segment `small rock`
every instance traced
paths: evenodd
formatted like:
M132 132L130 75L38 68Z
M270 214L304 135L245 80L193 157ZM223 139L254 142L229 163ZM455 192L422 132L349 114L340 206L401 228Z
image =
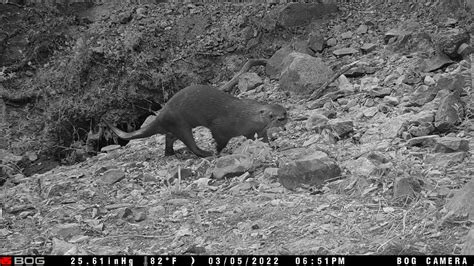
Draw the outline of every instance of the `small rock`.
M140 210L142 211L137 211L134 216L134 221L136 222L140 222L145 220L147 216L146 215L146 211Z
M99 166L101 167L97 169L94 173L96 175L100 175L111 169L116 169L117 166L115 165L101 165L103 166Z
M395 180L393 190L394 200L398 202L405 203L405 202L413 200L420 191L421 193L421 186L419 182L415 180L411 177L400 177Z
M5 228L1 228L0 231L0 236L4 238L5 238L9 235L13 233L9 230ZM1 217L2 219L4 218L2 217Z
M465 216L474 217L474 201L472 200L474 196L474 179L472 179L460 189L455 194L447 203L445 207L448 212L457 216L461 216L461 217Z
M356 33L359 34L363 34L367 33L368 27L366 24L364 24L360 25L356 30Z
M241 92L246 92L246 91L255 89L259 85L263 84L263 80L255 73L251 72L252 73L246 73L242 74L239 78L238 87Z
M378 107L374 106L376 107L373 107L367 108L362 111L364 117L371 118L375 116L378 112Z
M295 39L291 44L294 51L295 52L306 54L313 56L315 55L313 51L308 46L308 41L306 40Z
M397 97L389 96L385 96L384 98L384 102L385 102L393 106L397 106L399 103L399 99Z
M464 244L464 246L461 253L463 255L470 255L474 254L474 228L471 228L467 236L466 241ZM472 199L472 194L471 197Z
M409 121L410 124L417 124L428 123L432 123L434 120L435 113L432 111L422 111L418 113L413 115L412 115Z
M125 12L121 14L118 17L118 22L121 24L126 24L132 20L132 13L130 12Z
M346 107L347 108L350 110L352 108L353 108L357 107L359 103L359 99L354 98L352 99L351 99L347 102ZM332 118L336 117L334 116L335 117L330 117Z
M20 219L26 219L26 218L34 215L35 213L32 211L25 211L21 212L18 216Z
M457 55L458 54L464 59L468 60L470 54L474 53L474 48L466 43L464 43L460 45L457 51Z
M421 77L418 76L417 73L411 72L408 73L401 76L403 77L401 82L405 84L412 85L417 84L421 82Z
M333 53L336 56L341 57L343 56L356 54L359 51L353 48L342 48L340 49L334 50Z
M453 18L449 18L445 21L444 25L449 27L450 26L455 26L456 23L457 25L458 21L458 20Z
M331 39L328 39L326 43L328 45L326 46L332 47L337 45L337 39L333 38L329 38Z
M375 127L368 128L360 139L360 143L374 143L375 141L382 140L397 138L404 127L407 121L411 114L404 114L388 119L384 122Z
M301 184L320 185L327 179L340 176L341 172L340 167L336 163L336 162L329 158L316 158L312 155L307 156L299 159L282 165L279 171L279 182L287 189L293 190ZM318 152L316 157L320 157Z
M156 182L160 179L158 177L148 173L143 173L143 175L140 175L140 176L144 183L145 182Z
M246 139L240 146L235 149L233 153L236 154L241 154L249 156L253 159L253 165L256 166L261 162L271 158L271 152L272 150L268 143L258 140L254 140Z
M110 152L121 148L121 146L119 145L109 145L101 148L101 152Z
M393 106L391 105L389 105L385 103L380 103L377 107L378 111L381 113L387 114L393 111Z
M324 116L330 119L336 118L337 112L333 109L329 109L325 107L321 108L319 108L314 110L314 114L319 114Z
M53 238L52 244L52 248L51 255L64 255L70 250L74 249L76 246L75 244L69 243L65 241L55 238ZM80 254L75 254L78 255Z
M99 181L104 184L109 185L111 185L118 182L124 178L126 177L125 172L119 169L110 169L105 172Z
M278 175L279 168L271 167L267 167L269 168L265 168L264 173L264 177L268 179L271 179L277 177Z
M312 101L308 103L308 108L310 109L314 109L324 107L330 108L333 103L331 103L331 102L343 97L349 96L351 93L347 91L342 90L336 90L338 91L328 93L323 95L323 96L316 100Z
M437 129L442 132L446 132L453 128L457 125L461 123L464 116L464 105L460 98L459 93L453 92L448 95L444 97L441 101L435 116L435 120L434 124Z
M365 77L360 80L360 90L366 92L368 92L374 90L374 89L379 87L379 79L375 77Z
M423 64L424 71L428 72L432 72L437 70L443 67L454 63L455 62L446 55L442 53L438 54L432 58L428 59L425 60Z
M323 51L325 44L324 38L321 34L317 33L311 33L308 40L308 47L315 52L319 52Z
M457 74L453 75L447 74L449 75L442 75L438 80L436 83L437 91L446 90L450 92L461 92L465 86L466 82L466 78L461 74Z
M154 220L158 220L163 217L166 213L166 209L162 205L158 205L156 206L150 207L148 210L148 212L150 219Z
M198 255L203 254L203 255L207 252L205 248L205 247L194 245L190 247L182 254L196 254Z
M136 13L139 18L147 17L146 16L147 11L146 8L142 7L141 7L140 7L136 9Z
M467 155L466 152L457 152L453 153L441 153L427 154L424 161L425 164L429 164L439 168L444 168L461 163L465 159Z
M225 177L230 177L240 175L252 169L253 164L253 160L249 156L241 154L234 154L221 157L216 160L216 165L212 172L212 176L217 179L221 179Z
M409 140L408 141L406 145L410 147L413 146L431 147L435 145L436 141L439 137L438 135L430 135L426 136L416 137Z
M398 42L396 43L402 44L406 43L411 36L412 35L408 32L396 29L392 29L385 33L384 40L385 44Z
M408 106L422 106L429 102L430 102L435 98L439 91L436 87L424 85L420 85L409 97L409 102Z
M434 127L432 123L423 122L415 125L410 125L408 128L407 132L411 134L411 136L418 137L426 136L431 134L433 133L435 128Z
M436 139L435 138L436 144L433 151L436 152L446 153L459 152L463 151L464 152L468 152L469 150L469 141L466 139L459 138L455 137L446 137L448 136Z
M384 164L389 162L389 158L383 153L378 151L370 151L365 157L372 161L377 165Z
M310 116L310 117L306 122L306 128L309 130L313 130L320 131L324 128L325 128L329 120L326 116L323 115L318 113L315 113Z
M354 125L353 121L349 120L333 119L331 120L330 120L328 124L329 126L339 139L343 139L347 137L350 133L354 132Z
M57 225L51 229L51 233L59 238L64 240L68 240L74 236L78 235L82 235L82 231L80 225L76 223L70 223L66 224L61 224Z
M54 183L46 189L46 197L49 198L64 195L71 187L71 182L63 182L59 183L59 182L55 184Z
M248 190L252 189L252 184L248 182L243 182L245 183L241 183L237 184L231 188L229 190L230 193L234 195L236 195L244 191L248 191Z
M38 157L36 153L31 151L27 151L25 154L29 161L33 162L37 160L38 158Z
M76 235L78 236L74 236L67 242L75 244L78 243L84 242L88 240L89 238L90 240L90 237L85 235Z
M369 94L371 97L375 97L382 98L391 95L392 91L392 88L386 87L374 87L370 92L369 90Z
M347 31L347 32L342 33L340 37L343 39L348 39L352 38L353 34L351 31Z
M345 75L341 75L337 80L338 82L338 86L339 90L344 90L352 92L354 91L354 86Z
M121 219L125 220L129 220L133 218L133 214L134 214L132 209L128 207L126 207L118 210L117 215L118 218Z
M376 44L372 43L365 43L361 48L362 52L367 54L368 53L369 53L375 50L377 46Z
M438 48L442 53L446 55L451 59L456 60L461 56L457 52L459 47L464 43L470 43L470 34L467 30L459 28L449 29L438 33L440 37L434 40Z
M400 136L403 140L407 140L412 138L412 135L408 132L405 131L401 132Z
M301 158L306 157L310 157L314 159L323 159L328 158L328 156L325 152L321 151L315 151L310 149L304 148L294 148L286 150L285 150L281 152L281 156L278 162L279 167L284 164L290 163Z
M348 160L344 162L343 166L348 169L351 173L351 174L356 175L366 176L367 177L375 173L375 171L377 167L371 160L365 157L361 157L355 160Z
M424 80L424 84L428 86L435 85L436 83L436 81L430 76L425 76Z

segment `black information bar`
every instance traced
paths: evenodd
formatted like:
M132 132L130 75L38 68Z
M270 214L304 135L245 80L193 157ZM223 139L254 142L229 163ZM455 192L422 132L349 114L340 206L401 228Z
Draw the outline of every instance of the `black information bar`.
M132 256L122 255L104 256L17 256L0 255L0 266L44 266L42 265L72 266L164 266L187 265L192 266L196 265L215 266L276 266L280 265L307 266L329 266L364 265L403 266L474 266L474 255L464 256L353 256L352 255L346 256L339 255L327 256L301 256L285 255L281 256L263 255L194 255L154 255Z

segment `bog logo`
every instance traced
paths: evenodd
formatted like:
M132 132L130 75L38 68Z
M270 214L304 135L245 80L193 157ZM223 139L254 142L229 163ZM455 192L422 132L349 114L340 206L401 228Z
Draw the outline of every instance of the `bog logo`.
M11 266L12 264L12 257L8 257L0 256L0 266Z
M13 260L13 266L43 266L45 263L45 258L43 257L22 256L15 256Z

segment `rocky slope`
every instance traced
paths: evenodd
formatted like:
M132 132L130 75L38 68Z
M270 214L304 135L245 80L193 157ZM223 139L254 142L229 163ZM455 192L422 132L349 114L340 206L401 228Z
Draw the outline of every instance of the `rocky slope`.
M44 254L184 254L473 254L472 229L474 182L474 164L471 153L474 142L471 36L472 23L462 10L452 13L442 12L435 6L386 5L343 6L334 18L289 27L285 30L294 37L271 54L267 67L245 75L239 82L239 96L283 104L291 116L285 131L273 130L271 144L235 138L222 154L207 158L197 158L181 144L176 156L164 157L164 136L132 141L125 147L109 146L100 154L76 165L58 167L48 172L28 177L17 175L7 179L1 190L2 205L0 233L4 239L0 247L1 254L39 253ZM208 130L200 128L195 131L198 146L213 151L214 145Z

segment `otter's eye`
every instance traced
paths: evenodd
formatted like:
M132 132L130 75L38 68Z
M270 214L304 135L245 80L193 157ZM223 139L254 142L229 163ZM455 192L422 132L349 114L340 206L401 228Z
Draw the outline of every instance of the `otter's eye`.
M281 117L277 119L279 120L277 121L283 121L287 118L283 117Z

